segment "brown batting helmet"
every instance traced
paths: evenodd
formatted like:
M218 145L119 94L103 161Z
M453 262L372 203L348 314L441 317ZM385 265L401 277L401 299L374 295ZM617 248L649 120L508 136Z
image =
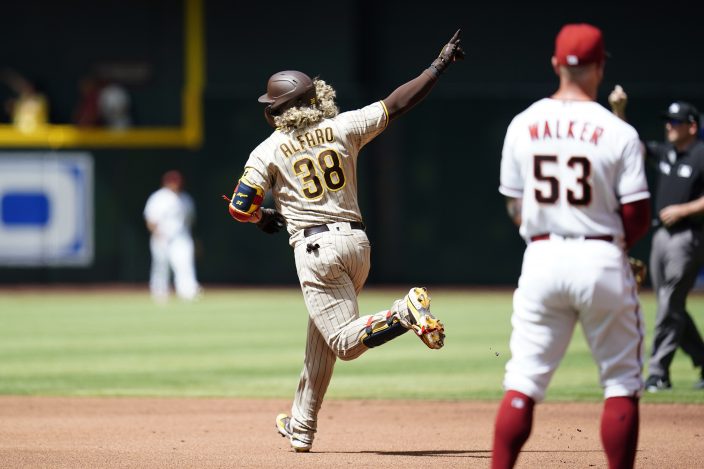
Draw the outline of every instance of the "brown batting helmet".
M269 104L272 112L280 111L286 108L304 105L309 106L315 103L316 92L313 80L307 75L299 71L281 71L271 76L267 85L267 92L258 99L259 102Z

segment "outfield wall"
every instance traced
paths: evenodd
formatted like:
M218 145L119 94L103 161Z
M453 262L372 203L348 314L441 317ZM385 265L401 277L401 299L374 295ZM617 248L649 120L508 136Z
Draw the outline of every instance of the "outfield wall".
M402 283L411 282L495 285L516 283L524 245L506 216L497 188L500 153L505 129L514 114L555 89L556 81L549 64L554 37L563 22L588 21L603 27L610 56L599 101L605 105L607 93L618 82L625 87L630 97L629 118L646 139L663 136L658 115L673 99L687 99L704 108L702 75L700 19L703 7L697 2L679 2L680 11L690 8L692 15L677 16L657 11L633 11L633 6L618 3L563 6L557 2L498 2L478 6L471 2L434 2L432 9L422 9L406 2L345 1L329 3L313 12L303 5L276 0L243 6L236 2L202 0L203 28L202 138L200 143L134 146L79 144L80 148L0 145L0 151L88 151L94 158L94 261L89 267L0 268L0 282L145 282L149 265L148 237L141 215L147 195L158 186L161 173L175 167L184 171L197 208L198 272L205 283L292 283L296 280L291 251L284 235L265 236L253 227L231 222L220 196L231 192L250 150L269 134L256 98L263 92L268 76L281 69L299 69L323 78L336 88L342 110L362 106L389 94L396 86L420 73L458 26L463 28L467 59L450 70L427 99L361 152L359 171L360 199L373 248L371 283ZM97 64L133 63L145 75L130 87L136 128L168 127L184 128L184 101L187 31L184 2L163 0L111 2L29 0L4 6L0 20L0 39L7 47L0 54L0 68L11 67L35 79L50 98L52 123L70 124L80 78ZM637 245L634 254L647 258L649 238ZM12 93L0 84L0 100L5 101Z

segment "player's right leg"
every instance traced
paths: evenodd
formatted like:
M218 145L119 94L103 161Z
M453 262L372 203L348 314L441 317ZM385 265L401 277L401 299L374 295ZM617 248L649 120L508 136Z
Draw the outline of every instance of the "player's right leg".
M158 302L163 302L168 299L169 291L169 275L168 244L163 240L152 236L150 241L151 261L150 280L149 285L151 294L153 299Z
M642 379L644 323L637 295L637 288L629 266L619 248L607 243L595 242L589 258L595 260L591 266L586 258L579 264L587 271L591 271L592 275L583 280L584 286L593 293L589 296L581 296L581 302L577 302L580 312L581 326L599 370L600 382L604 389L605 400L601 421L601 439L610 468L631 468L634 464L639 430L638 397L641 393L643 385Z
M601 418L600 433L602 442L607 458L609 468L617 469L626 468L633 468L637 449L639 418L638 398L622 396L609 398L605 400Z
M431 297L426 287L415 287L410 289L407 295L402 299L395 302L392 307L391 312L396 314L402 327L411 330L431 349L440 349L444 344L444 326L430 311Z
M296 242L294 248L297 271L309 316L330 348L337 357L343 360L354 360L368 349L360 340L366 326L367 318L360 318L357 297L368 275L370 263L370 245L364 232L360 230L351 230L346 233L322 233ZM384 322L386 312L376 314L372 324ZM318 246L314 249L308 249L309 245Z
M367 322L364 332L360 340L364 345L370 348L381 345L401 335L411 329L430 349L440 349L444 344L444 326L430 311L430 296L428 290L424 287L413 287L404 298L395 301L389 311L388 310L382 318L377 315L366 316Z

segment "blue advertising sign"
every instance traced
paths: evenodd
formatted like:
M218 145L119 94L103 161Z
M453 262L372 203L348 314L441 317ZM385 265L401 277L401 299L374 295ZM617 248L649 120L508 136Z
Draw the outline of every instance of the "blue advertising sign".
M93 262L93 161L90 153L22 152L0 152L0 265L11 266L87 266Z

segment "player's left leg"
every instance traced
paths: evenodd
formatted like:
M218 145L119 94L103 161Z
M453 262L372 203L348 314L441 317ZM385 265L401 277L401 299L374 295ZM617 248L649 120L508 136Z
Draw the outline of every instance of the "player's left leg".
M503 385L507 391L497 413L492 451L492 468L512 468L531 432L534 405L543 399L549 383L569 344L577 318L570 304L566 302L562 286L567 275L564 270L570 263L563 261L570 251L561 251L550 243L530 243L526 250L519 285L514 294L510 344L511 358L507 364Z
M513 467L523 446L530 435L532 429L533 413L535 402L531 397L517 391L508 390L505 394L500 405L495 421L492 451L492 469L507 469Z
M285 415L277 416L277 432L288 437L294 451L309 451L317 429L317 417L331 378L336 358L349 359L356 358L367 349L351 331L354 323L359 320L357 296L367 276L369 268L369 241L356 248L361 255L350 270L342 264L341 251L349 251L354 240L351 236L344 236L342 240L334 240L329 232L293 245L299 279L309 316L304 365L295 395L290 418Z
M174 274L174 284L177 295L181 298L187 300L192 300L196 298L199 290L199 286L196 279L195 267L194 244L191 236L179 236L172 241L169 248L169 258Z
M293 449L298 452L310 451L317 428L317 416L321 406L332 375L336 357L332 350L328 347L325 340L313 321L309 319L305 354L304 359L304 366L301 372L291 411L291 416L288 429L290 433L289 438Z

